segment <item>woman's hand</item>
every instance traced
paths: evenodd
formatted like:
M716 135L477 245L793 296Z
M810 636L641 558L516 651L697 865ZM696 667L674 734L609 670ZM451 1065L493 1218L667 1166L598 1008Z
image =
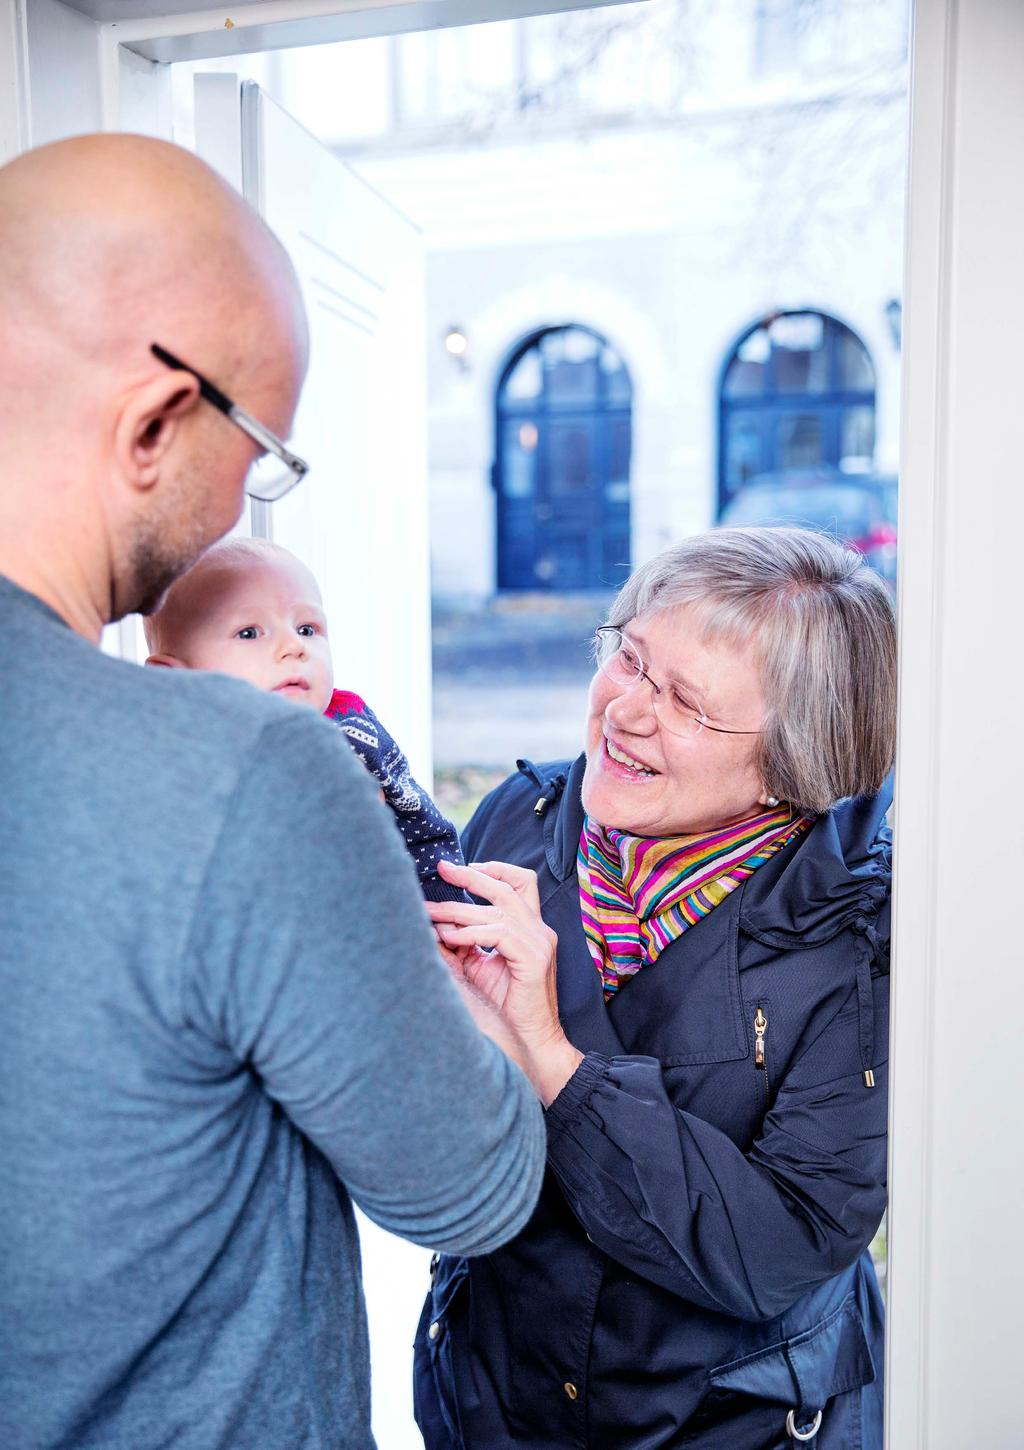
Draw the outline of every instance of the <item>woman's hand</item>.
M464 868L442 860L438 868L446 881L486 900L484 907L460 902L426 903L454 975L501 1020L500 1032L496 1020L470 1005L479 1026L512 1056L525 1071L546 1107L557 1096L583 1057L567 1040L558 1017L555 968L557 937L541 918L536 876L533 871L499 862L477 863ZM516 1047L512 1051L508 1033Z

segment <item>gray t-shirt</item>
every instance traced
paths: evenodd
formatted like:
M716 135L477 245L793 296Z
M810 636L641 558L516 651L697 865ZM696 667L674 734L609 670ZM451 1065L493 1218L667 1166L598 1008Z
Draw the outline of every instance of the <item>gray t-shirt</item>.
M538 1193L544 1158L543 1116L523 1077L473 1026L437 957L410 862L371 781L337 728L298 707L221 677L141 668L102 655L32 596L0 577L0 1445L5 1450L367 1450L371 1445L367 1337L351 1199L383 1227L419 1243L456 1252L486 1253L522 1227Z

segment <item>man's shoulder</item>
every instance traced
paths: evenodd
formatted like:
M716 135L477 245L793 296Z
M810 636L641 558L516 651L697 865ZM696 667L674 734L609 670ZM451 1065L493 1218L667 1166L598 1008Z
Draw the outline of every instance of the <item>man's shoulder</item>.
M144 722L151 731L150 741L165 739L168 750L185 744L194 748L223 748L233 752L240 745L248 744L270 726L306 714L301 707L235 679L212 673L179 669L141 667L115 658L103 657L97 668L95 703L121 712L126 725Z
M102 756L104 740L118 739L118 770L154 795L169 799L178 793L182 807L205 797L207 803L227 798L250 773L250 765L259 756L265 771L275 752L262 747L279 740L282 752L290 752L287 768L294 773L296 752L312 762L320 751L332 762L347 763L334 731L314 712L233 678L205 672L139 666L98 653L72 691L77 736L86 754L90 745Z

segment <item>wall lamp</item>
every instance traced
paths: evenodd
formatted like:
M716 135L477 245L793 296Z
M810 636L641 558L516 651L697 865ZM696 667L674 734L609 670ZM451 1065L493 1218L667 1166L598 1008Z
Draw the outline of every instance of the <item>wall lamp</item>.
M462 328L452 325L447 330L444 336L444 346L446 351L462 370L467 369L468 365L467 355L469 348L469 340Z

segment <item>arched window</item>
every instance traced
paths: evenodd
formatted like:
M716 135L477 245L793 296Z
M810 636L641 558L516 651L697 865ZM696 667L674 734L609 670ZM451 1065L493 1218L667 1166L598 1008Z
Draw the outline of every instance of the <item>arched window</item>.
M516 346L501 372L496 393L496 447L494 471L497 511L497 579L499 589L579 590L617 587L628 574L630 555L631 382L619 353L604 337L581 325L569 324L533 334Z
M745 333L730 355L723 370L720 392L719 475L719 513L748 479L763 473L831 466L850 474L870 472L874 456L875 376L870 354L856 334L835 319L819 312L784 312L758 322Z

